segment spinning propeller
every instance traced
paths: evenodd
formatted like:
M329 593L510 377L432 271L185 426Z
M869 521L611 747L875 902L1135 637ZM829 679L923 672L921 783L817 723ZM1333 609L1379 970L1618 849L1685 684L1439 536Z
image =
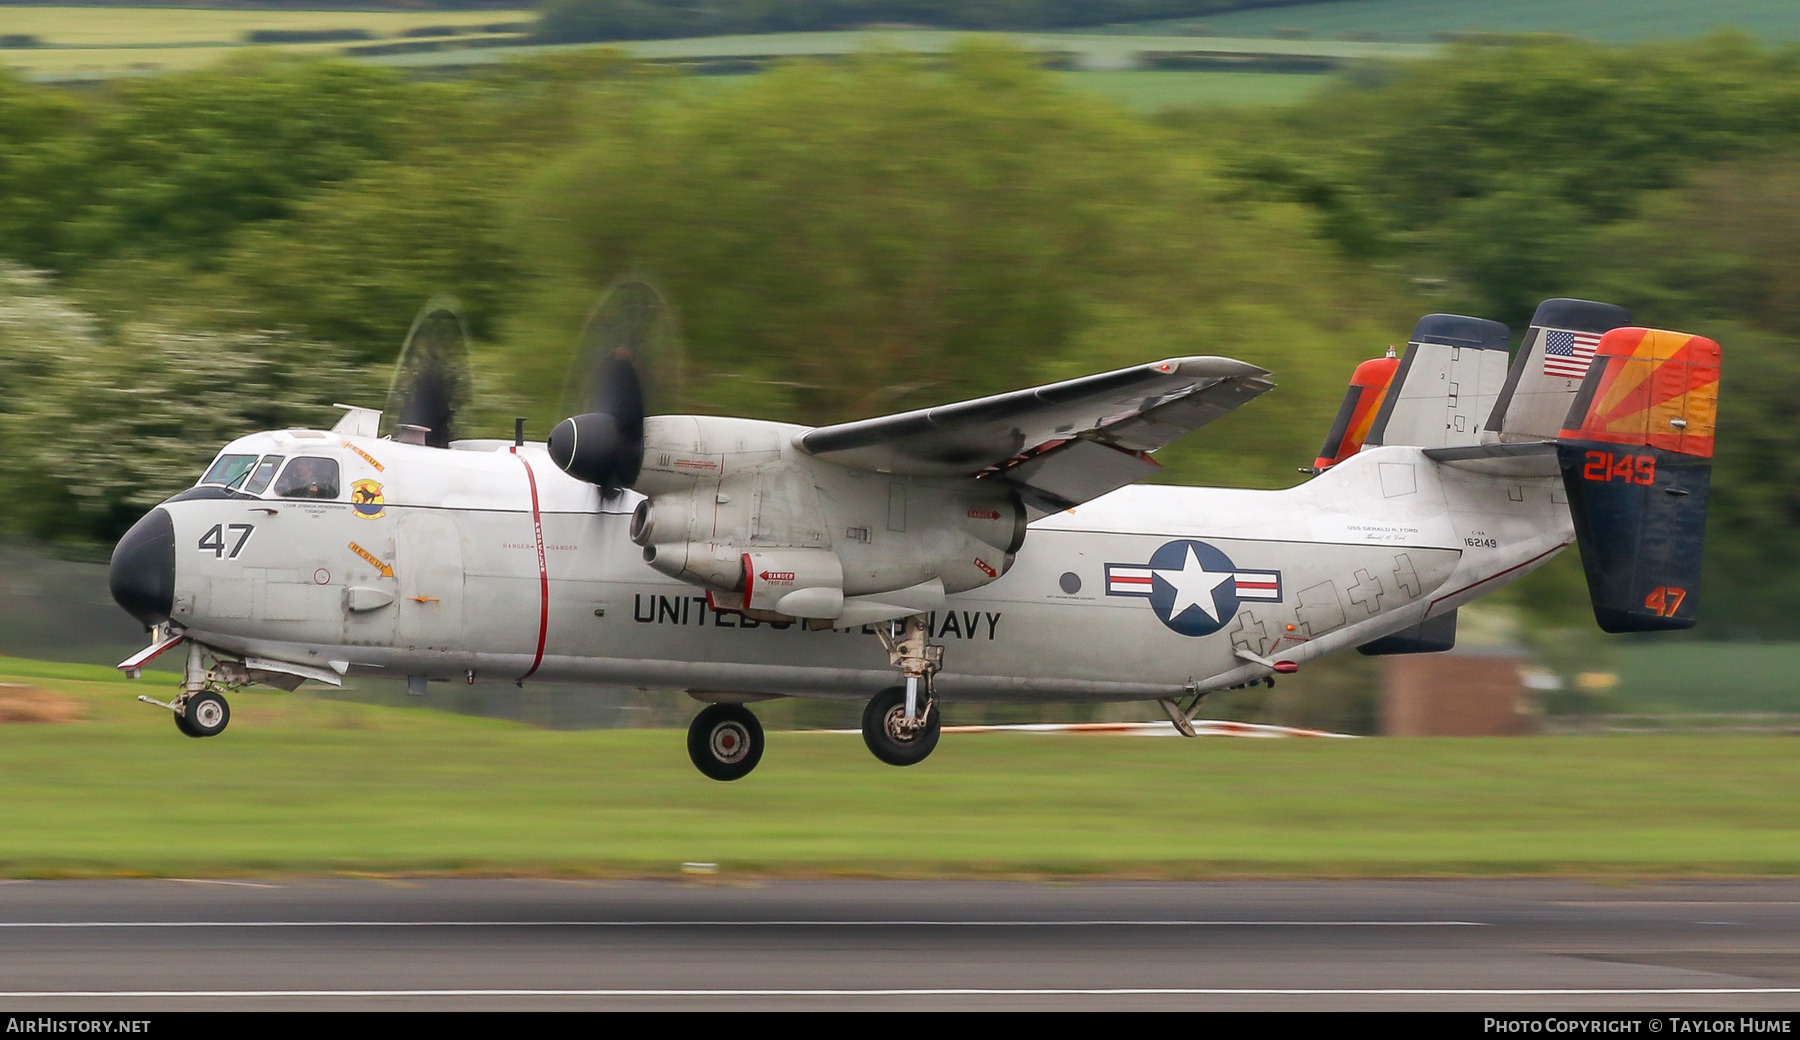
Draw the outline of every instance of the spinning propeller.
M456 438L455 418L468 404L471 388L466 346L467 330L454 297L442 296L431 299L417 316L402 347L383 412L387 434L400 441L445 448Z
M640 472L644 454L644 423L651 406L646 401L655 390L672 395L679 393L680 354L669 308L655 289L642 281L625 281L615 285L595 307L586 323L564 403L565 412L580 412L558 424L550 434L547 447L552 460L568 474L610 491L630 486Z

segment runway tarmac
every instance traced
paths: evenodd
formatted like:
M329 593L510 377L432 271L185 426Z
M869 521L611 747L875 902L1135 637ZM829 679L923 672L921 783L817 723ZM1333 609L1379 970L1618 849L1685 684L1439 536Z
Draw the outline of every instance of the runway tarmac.
M262 881L17 881L0 883L0 1011L356 1009L1131 1009L1791 1011L1800 1007L1800 881L1621 883L1537 880L1029 884L1005 882L747 881L716 878L692 881L301 879Z

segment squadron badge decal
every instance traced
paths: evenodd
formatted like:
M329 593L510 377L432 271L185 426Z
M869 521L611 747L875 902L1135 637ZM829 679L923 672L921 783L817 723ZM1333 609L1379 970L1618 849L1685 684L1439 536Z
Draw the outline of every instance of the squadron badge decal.
M382 484L372 479L358 479L352 483L351 499L354 512L358 517L370 519L380 518L385 515L385 509Z
M1106 563L1106 595L1148 598L1157 617L1170 629L1185 636L1206 636L1219 630L1235 615L1241 601L1281 602L1281 571L1238 569L1222 551L1204 542L1184 539L1165 543L1151 557L1147 565Z

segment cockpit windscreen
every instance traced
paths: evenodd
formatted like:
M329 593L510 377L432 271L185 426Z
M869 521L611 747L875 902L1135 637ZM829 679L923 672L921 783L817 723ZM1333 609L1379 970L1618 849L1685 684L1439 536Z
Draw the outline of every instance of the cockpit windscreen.
M257 455L221 455L208 470L198 483L204 485L218 485L230 488L236 488L252 470L257 460Z
M283 460L283 456L275 455L263 456L262 461L258 464L243 489L246 493L259 495L266 489Z

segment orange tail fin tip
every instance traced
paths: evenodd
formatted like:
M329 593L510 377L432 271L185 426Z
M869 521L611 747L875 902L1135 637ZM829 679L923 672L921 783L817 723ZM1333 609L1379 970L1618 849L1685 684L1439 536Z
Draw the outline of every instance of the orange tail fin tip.
M1648 447L1704 458L1713 456L1720 374L1720 345L1711 339L1682 333L1641 328L1618 328L1603 335L1597 348L1591 374L1575 400L1560 436L1569 439Z
M1354 372L1342 404L1314 466L1315 471L1320 471L1342 462L1359 451L1368 435L1400 363L1391 347L1386 356L1362 362Z

